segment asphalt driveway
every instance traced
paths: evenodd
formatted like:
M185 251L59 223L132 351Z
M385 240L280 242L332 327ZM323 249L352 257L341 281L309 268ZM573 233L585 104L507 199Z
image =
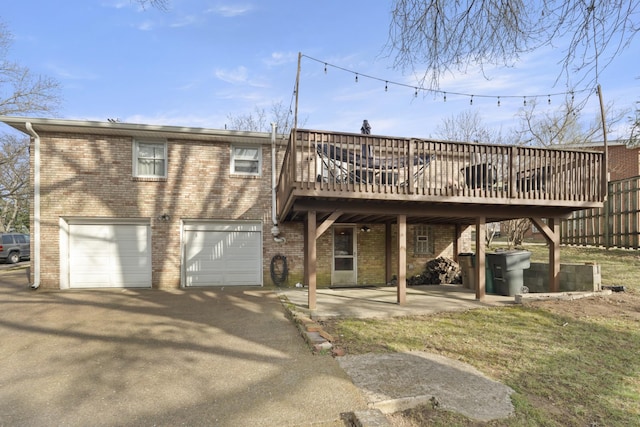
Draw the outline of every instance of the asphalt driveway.
M48 426L52 425L85 426L141 425L298 426L312 425L339 426L341 413L363 409L366 405L362 395L332 357L311 353L293 324L286 319L283 308L274 292L262 289L223 289L175 291L140 290L69 291L29 290L24 270L3 271L0 276L0 426Z

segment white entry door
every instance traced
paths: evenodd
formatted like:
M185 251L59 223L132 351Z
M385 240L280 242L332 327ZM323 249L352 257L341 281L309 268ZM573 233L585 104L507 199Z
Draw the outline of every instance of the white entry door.
M190 287L201 286L215 286L262 285L262 225L258 222L230 221L228 222L209 222L187 223L184 227L184 241L183 280L184 286Z
M357 246L356 237L357 235L355 226L349 225L337 225L333 227L333 254L332 277L332 285L353 285L357 284L357 255L356 250Z

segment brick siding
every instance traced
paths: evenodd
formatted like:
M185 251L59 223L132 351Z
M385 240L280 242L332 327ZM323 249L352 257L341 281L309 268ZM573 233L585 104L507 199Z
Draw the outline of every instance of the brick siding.
M132 176L132 138L41 132L41 287L60 288L60 235L61 219L76 218L148 218L151 226L152 284L154 288L179 288L181 280L180 220L244 220L263 221L263 284L271 286L270 261L277 253L286 256L289 272L288 280L282 286L291 286L303 282L304 262L304 225L300 222L280 224L280 231L286 242L275 242L271 234L271 147L267 135L262 145L262 174L258 178L230 174L231 144L194 141L183 139L168 139L168 179L137 179ZM385 246L385 225L368 223L372 232L358 234L358 283L363 284L383 284L385 280L384 260ZM431 256L413 256L413 227L409 225L407 240L408 275L418 274L427 260L439 256L453 257L453 226L435 226L435 253ZM331 282L332 250L333 240L332 233L330 229L317 240L317 286L329 286ZM396 233L394 225L394 251L393 269L397 270ZM281 161L284 149L281 145L278 150L278 165ZM33 148L31 154L31 181L33 189ZM167 213L171 220L164 222L157 218ZM33 206L31 216L33 228Z

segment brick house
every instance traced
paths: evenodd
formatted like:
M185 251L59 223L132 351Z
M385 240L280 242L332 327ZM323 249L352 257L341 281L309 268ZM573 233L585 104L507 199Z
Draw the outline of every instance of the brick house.
M50 288L111 287L138 287L171 288L217 285L272 285L271 261L277 253L286 256L288 271L286 286L303 281L303 236L301 223L279 224L279 235L274 239L272 213L271 134L263 133L59 120L29 119L33 133L28 128L25 119L5 119L5 123L39 138L40 243L40 269L39 286ZM378 262L380 248L384 249L384 225L349 223L334 226L337 232L352 232L357 256L355 284L385 284L384 265ZM411 251L407 261L410 271L418 272L426 261L437 256L453 257L452 226L435 227L416 225L409 228L410 239L429 240ZM331 286L333 234L327 233L319 241L319 286ZM220 259L201 269L195 268L197 263L205 264L201 245L223 245ZM276 139L277 166L281 164L284 145ZM31 183L35 181L35 151L31 150Z
M608 148L609 181L615 181L640 176L640 146L629 147L624 141L608 141ZM592 146L593 150L604 151L604 147L603 143L597 143Z
M309 308L315 307L315 287L346 285L382 285L397 277L398 303L403 303L407 275L418 274L427 260L440 256L452 257L471 248L471 224L482 230L485 223L528 215L543 228L551 243L550 260L554 260L557 250L554 220L580 208L602 206L598 172L602 156L596 153L568 152L556 157L539 150L316 131L294 130L290 136L251 132L120 123L31 118L1 117L1 121L31 137L30 155L33 201L31 210L32 286L59 289L117 287L172 289L208 286L273 285L272 267L280 254L286 258L287 275L279 262L274 276L287 279L281 286L309 285ZM545 188L519 185L527 180L540 180L529 164L557 171ZM484 265L477 266L477 298L484 298ZM578 174L594 183L588 186L564 185ZM475 235L481 265L484 237L481 231ZM559 264L550 270L551 284L557 280Z

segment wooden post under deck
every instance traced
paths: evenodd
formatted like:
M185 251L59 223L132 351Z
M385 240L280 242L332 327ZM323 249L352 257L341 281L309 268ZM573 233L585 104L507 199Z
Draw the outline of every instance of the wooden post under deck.
M398 227L398 269L397 292L397 300L398 304L403 305L406 303L406 228L407 230L406 221L406 215L398 215L397 219Z
M560 288L560 253L559 249L560 241L560 237L559 226L560 220L556 218L547 218L547 224L540 218L531 218L531 220L538 229L542 232L546 239L549 246L549 292L559 292Z
M305 242L306 253L305 254L305 278L308 288L308 310L316 310L316 251L317 247L316 240L316 211L308 211L307 216Z
M559 292L560 288L560 256L559 243L560 245L559 221L554 218L548 218L548 225L552 233L552 237L549 243L549 274L550 292Z
M393 274L392 261L392 225L390 221L385 224L385 284L391 283Z
M486 227L486 217L476 217L476 237L475 241L476 251L476 265L474 270L476 287L476 299L482 302L485 298L486 292L485 259L485 249Z
M455 224L454 237L453 246L454 244L453 253L454 261L459 262L459 259L458 254L460 253L462 246L463 248L462 239L462 226L459 224Z

